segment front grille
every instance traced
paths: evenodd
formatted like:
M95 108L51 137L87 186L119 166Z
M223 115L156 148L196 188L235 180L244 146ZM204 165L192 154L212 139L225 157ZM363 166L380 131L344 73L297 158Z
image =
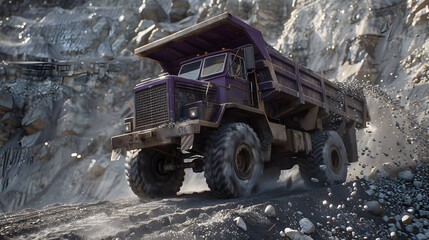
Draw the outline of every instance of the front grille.
M135 97L136 125L136 130L153 125L168 122L169 118L169 112L167 96L167 88L165 83L159 85L153 86L135 93Z

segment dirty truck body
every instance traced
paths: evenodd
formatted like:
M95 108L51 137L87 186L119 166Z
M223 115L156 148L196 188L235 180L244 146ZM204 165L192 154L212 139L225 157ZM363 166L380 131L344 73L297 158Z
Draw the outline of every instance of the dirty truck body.
M256 189L260 180L277 181L281 169L289 169L297 164L305 177L317 179L321 184L332 184L345 181L347 171L347 162L357 161L356 130L365 126L368 120L366 104L361 95L349 93L330 81L295 63L266 44L260 32L230 14L225 13L161 39L135 49L135 55L158 62L165 72L156 78L142 80L134 89L135 95L134 116L125 120L125 134L112 137L112 147L117 152L122 149L135 153L135 157L127 158L126 169L127 179L132 190L140 197L156 197L174 195L181 187L184 175L184 168L192 168L196 172L204 172L210 190L221 197L237 197L249 195Z

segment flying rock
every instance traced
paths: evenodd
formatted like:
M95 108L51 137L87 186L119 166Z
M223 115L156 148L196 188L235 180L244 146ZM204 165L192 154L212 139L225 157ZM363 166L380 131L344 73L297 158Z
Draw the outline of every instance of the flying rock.
M288 238L289 237L292 240L312 240L314 239L309 236L304 234L299 231L288 228L287 227L284 231L284 232Z
M266 216L270 217L274 217L276 216L276 212L274 207L272 205L268 205L265 209L264 214L265 212Z
M238 217L234 219L235 222L238 227L245 231L247 230L247 227L245 223L241 217Z
M314 233L315 229L315 225L308 219L306 218L304 218L300 220L299 223L301 229L301 233L302 232L309 235L313 233Z

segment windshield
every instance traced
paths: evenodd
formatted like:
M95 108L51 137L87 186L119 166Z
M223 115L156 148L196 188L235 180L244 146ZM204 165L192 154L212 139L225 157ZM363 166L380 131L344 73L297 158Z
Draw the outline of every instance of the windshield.
M225 58L226 60L226 54L223 54L214 56L211 57L207 57L204 61L203 69L202 72L201 76L204 77L223 72L224 68Z
M179 76L190 79L196 80L198 77L200 70L201 62L203 61L199 60L197 61L185 64L182 66L178 75Z

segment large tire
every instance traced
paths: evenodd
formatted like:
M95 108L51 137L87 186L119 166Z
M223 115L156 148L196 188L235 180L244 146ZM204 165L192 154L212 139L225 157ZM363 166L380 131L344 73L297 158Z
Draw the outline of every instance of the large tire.
M318 179L320 184L325 184L330 185L342 183L346 180L347 174L347 154L345 146L340 136L334 131L330 130L313 133L311 137L312 145L312 153L306 158L300 160L299 163L300 172L307 178L314 178ZM321 167L321 165L327 166L325 168Z
M205 155L204 174L208 185L212 192L222 198L243 197L248 196L256 190L257 185L263 174L263 164L261 156L261 144L259 139L254 131L249 125L242 123L232 123L226 125L219 129L215 135L210 139L206 148Z
M172 196L176 195L183 183L185 174L184 169L179 169L172 171L164 172L162 167L164 162L173 160L169 157L167 157L156 151L149 149L142 149L136 158L127 159L125 166L126 179L133 192L141 199L148 198Z

